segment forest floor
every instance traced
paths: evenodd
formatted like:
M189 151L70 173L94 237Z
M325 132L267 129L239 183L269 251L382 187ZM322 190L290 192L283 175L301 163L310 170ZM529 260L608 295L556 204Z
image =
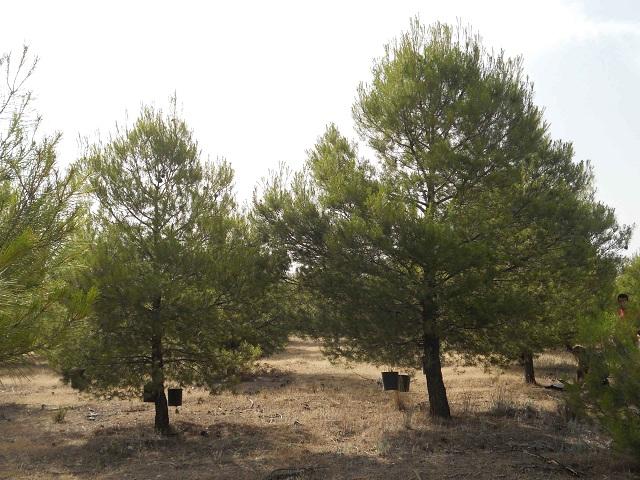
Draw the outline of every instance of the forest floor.
M632 479L640 476L628 460L611 453L608 439L594 427L571 420L564 414L563 392L525 385L519 368L488 370L447 362L443 372L454 419L443 424L427 418L424 378L416 372L409 393L401 394L405 410L399 410L393 392L383 392L377 381L381 370L369 365L331 365L312 341L293 339L284 352L262 361L254 376L236 387L234 391L212 396L200 389L185 389L182 408L170 408L171 421L179 435L162 439L153 432L153 405L137 399L95 398L66 387L46 365L35 365L23 380L0 375L0 479L236 479L413 479L524 479L571 478ZM535 360L540 384L571 375L575 368L570 355L546 354Z

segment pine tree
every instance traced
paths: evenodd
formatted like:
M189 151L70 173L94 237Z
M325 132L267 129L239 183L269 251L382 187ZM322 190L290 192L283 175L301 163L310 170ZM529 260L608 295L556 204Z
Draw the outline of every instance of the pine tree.
M39 129L41 118L33 111L31 92L25 87L36 66L37 59L32 61L26 46L19 57L6 54L0 57L0 69L4 80L0 92L0 365L14 367L21 365L31 353L46 353L58 345L72 326L86 311L88 298L70 290L67 281L81 263L82 245L77 242L77 234L85 218L80 198L81 180L75 167L63 173L57 166L56 149L61 135L41 135Z
M540 209L548 219L544 224L539 217L530 219L532 226L526 235L549 239L544 249L538 252L510 279L520 291L518 318L497 325L489 331L481 332L475 343L486 348L486 353L501 361L518 360L524 368L526 383L536 383L533 361L534 355L550 348L571 348L577 342L578 326L577 319L591 312L602 309L611 295L618 267L621 261L620 251L628 242L629 228L617 226L613 210L597 202L594 197L590 167L584 164L571 164L572 152L568 149L565 158L564 180L552 178L558 174L548 170L538 181ZM527 242L519 242L526 250ZM575 180L567 182L572 175Z
M637 460L640 453L640 355L637 336L637 318L621 318L615 312L616 307L612 300L607 311L594 312L590 315L585 315L581 320L578 339L584 347L581 353L585 376L569 387L569 406L580 416L597 419L600 424L611 436L617 449L630 454Z
M533 89L522 73L521 62L485 50L476 34L439 24L426 28L414 20L409 31L387 46L384 55L374 64L372 83L361 86L353 112L359 131L378 157L374 163L358 158L356 147L331 126L311 151L304 171L297 175L289 189L283 176L275 176L257 208L277 241L288 245L301 290L313 301L308 311L309 329L324 339L329 354L381 364L423 366L431 414L448 419L450 412L440 361L444 348L470 354L487 353L487 340L492 331L531 312L529 296L523 303L523 284L518 277L530 266L549 257L557 241L554 231L563 232L562 242L570 242L564 222L580 210L595 209L583 195L584 167L573 164L564 144L551 141L533 98ZM625 236L605 208L591 224L579 231L578 246L587 245L594 234L605 249ZM542 183L549 171L556 184ZM512 328L507 331L523 335L523 328Z
M227 162L203 163L192 133L175 112L175 99L168 114L146 106L132 127L118 130L108 144L94 146L85 159L97 205L95 240L93 244L91 268L85 282L100 292L95 302L95 313L87 324L87 333L70 345L60 361L62 369L79 368L85 387L96 391L121 390L140 393L145 387L155 400L155 428L162 433L169 433L169 420L165 388L169 382L204 386L214 391L228 384L260 354L280 347L287 336L279 309L280 279L285 275L286 259L276 251L269 251L248 219L237 207L232 192L233 171Z

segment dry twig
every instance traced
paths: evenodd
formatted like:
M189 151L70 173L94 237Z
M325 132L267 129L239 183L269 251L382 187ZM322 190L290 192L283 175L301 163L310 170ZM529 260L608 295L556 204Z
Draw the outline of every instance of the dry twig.
M523 450L523 454L524 453L542 460L549 464L555 465L560 467L572 474L573 476L578 477L580 476L580 473L574 469L568 466L563 464L556 460L538 454Z

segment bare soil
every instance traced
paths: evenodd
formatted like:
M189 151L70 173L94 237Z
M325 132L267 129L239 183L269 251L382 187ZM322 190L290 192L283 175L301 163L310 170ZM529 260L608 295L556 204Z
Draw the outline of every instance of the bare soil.
M164 439L153 432L153 406L138 399L98 398L78 393L60 382L58 376L44 365L35 365L25 380L0 375L0 479L295 479L414 479L544 479L553 478L626 479L640 478L631 461L612 452L609 439L593 426L570 420L564 412L563 392L525 385L519 368L504 370L456 365L451 359L443 371L454 418L445 424L427 418L424 377L415 371L410 393L402 394L400 410L393 392L383 392L378 382L380 369L370 365L331 365L312 341L294 339L283 353L261 362L255 374L232 391L213 396L200 389L185 389L182 408L170 410L171 421L178 434ZM573 358L560 352L535 359L540 384L572 374Z

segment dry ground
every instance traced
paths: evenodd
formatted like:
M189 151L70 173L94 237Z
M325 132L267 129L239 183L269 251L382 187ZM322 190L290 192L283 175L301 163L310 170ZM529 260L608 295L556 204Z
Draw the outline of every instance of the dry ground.
M430 421L425 414L425 380L417 375L403 401L408 409L399 412L391 392L382 392L377 382L380 370L364 364L353 368L330 365L311 341L293 340L285 352L262 362L256 377L239 385L235 391L213 396L198 389L185 390L180 410L170 409L171 421L181 434L163 439L152 433L153 405L138 400L98 399L76 392L61 383L46 366L35 366L26 381L0 377L0 479L255 479L274 478L342 479L521 479L573 478L569 468L578 472L581 478L618 479L638 478L629 461L611 454L607 439L595 432L595 427L569 421L562 413L562 393L522 384L519 369L486 372L483 368L449 365L444 372L454 419L445 425ZM561 354L542 356L537 362L538 380L544 383L572 372L571 358ZM276 476L272 471L285 468L306 469L300 476Z

